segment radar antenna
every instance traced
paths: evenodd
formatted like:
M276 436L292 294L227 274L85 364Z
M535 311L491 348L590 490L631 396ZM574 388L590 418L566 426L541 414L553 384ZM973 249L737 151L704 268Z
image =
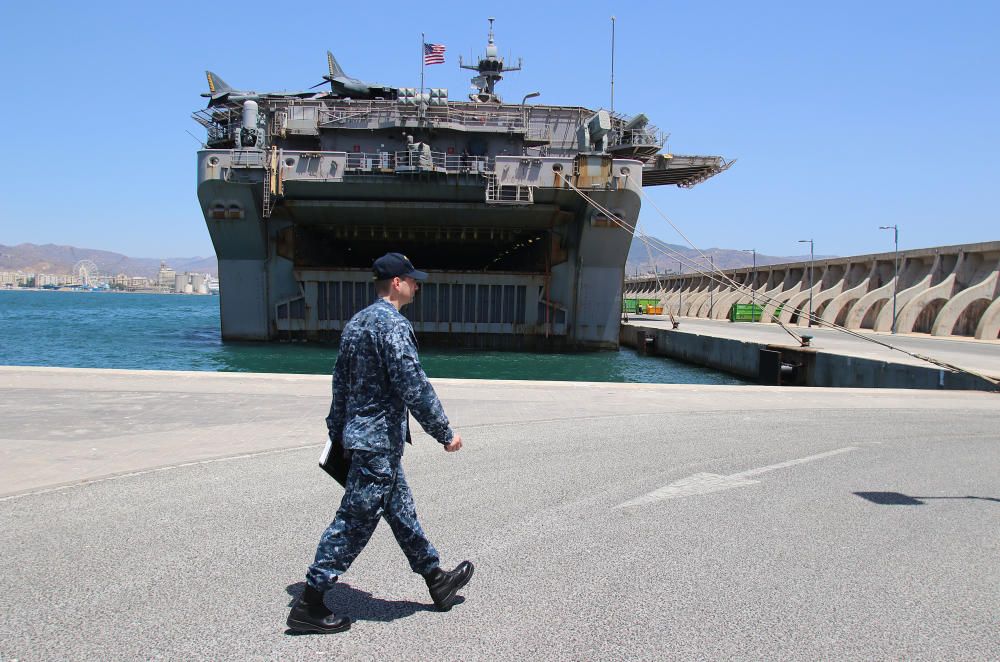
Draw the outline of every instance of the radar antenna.
M476 65L465 65L460 55L459 60L460 68L476 71L478 75L470 80L478 92L469 95L472 101L484 103L492 102L500 103L501 99L495 92L496 83L503 78L503 72L521 71L522 59L518 58L517 67L506 67L503 58L497 55L498 51L494 41L493 25L495 18L490 16L488 20L490 25L488 36L488 42L485 55L480 57Z

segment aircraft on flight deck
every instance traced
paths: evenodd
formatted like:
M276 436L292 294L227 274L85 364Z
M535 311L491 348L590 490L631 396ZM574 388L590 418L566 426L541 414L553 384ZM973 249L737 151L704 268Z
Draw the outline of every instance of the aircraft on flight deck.
M228 85L222 78L210 71L205 71L210 92L200 94L209 99L208 107L219 105L229 102L239 102L249 100L258 100L265 97L315 99L327 97L329 93L320 93L308 91L298 92L262 92L237 90Z
M328 50L327 55L329 74L323 76L324 81L314 86L310 90L329 83L331 87L331 92L300 91L296 92L262 92L239 90L233 88L217 75L210 71L205 71L208 84L209 91L200 95L209 99L208 107L224 104L228 102L239 102L249 100L258 100L263 97L314 99L333 97L360 99L395 99L398 95L398 88L368 82L347 76L335 59L332 53Z
M347 76L331 52L327 50L327 58L329 74L323 76L324 81L330 83L332 92L336 96L355 99L395 99L398 95L398 88L367 82ZM325 84L321 83L313 87Z

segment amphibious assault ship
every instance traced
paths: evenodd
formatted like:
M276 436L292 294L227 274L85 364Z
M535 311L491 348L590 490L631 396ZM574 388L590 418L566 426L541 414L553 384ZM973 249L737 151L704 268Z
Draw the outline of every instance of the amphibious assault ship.
M475 71L474 92L464 100L451 100L446 89L395 88L351 79L328 52L329 92L260 93L234 90L209 71L208 107L193 115L208 131L204 149L198 152L198 195L218 257L222 335L227 340L335 339L352 315L375 299L370 267L374 259L388 251L402 252L430 276L411 305L403 309L422 342L455 346L548 350L617 348L624 266L632 235L619 221L634 227L639 214L641 186L693 186L730 166L723 158L660 153L666 138L643 114L631 116L573 106L528 104L529 94L518 103L504 103L495 88L506 72L520 70L498 55L491 18L486 51L475 64L458 63Z

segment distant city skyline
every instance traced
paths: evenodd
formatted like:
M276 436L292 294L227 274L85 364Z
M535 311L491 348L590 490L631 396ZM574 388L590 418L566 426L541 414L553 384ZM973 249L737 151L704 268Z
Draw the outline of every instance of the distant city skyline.
M992 79L1000 66L1000 41L994 37L1000 9L995 3L840 3L833 5L719 3L715 4L639 3L616 8L615 109L631 114L642 112L672 136L667 150L680 154L717 154L738 160L730 170L693 189L649 188L640 218L644 230L676 245L685 243L653 209L652 201L699 247L755 247L761 254L786 255L798 252L800 238L813 238L817 254L853 255L891 250L892 236L878 227L898 224L901 249L1000 240L1000 165L988 157L1000 148L1000 91ZM570 25L564 7L512 1L488 11L477 5L398 6L391 21L375 20L366 6L340 6L329 12L343 28L334 34L304 23L297 28L312 37L284 40L263 59L251 50L223 47L239 28L196 20L204 8L192 2L127 6L100 0L83 6L45 1L6 5L0 12L0 56L6 97L23 101L0 106L0 118L10 130L0 171L0 244L53 243L100 248L134 256L215 255L195 194L195 155L202 132L189 114L204 105L205 68L246 90L305 89L321 80L329 47L350 75L394 85L419 84L421 37L447 46L446 63L427 69L427 85L447 87L459 99L469 87L456 58L483 50L489 12L496 14L496 40L502 54L524 58L524 70L507 76L497 90L515 104L532 91L542 92L533 102L609 107L610 11L605 3L576 3ZM241 6L247 15L267 16L273 6L251 0Z

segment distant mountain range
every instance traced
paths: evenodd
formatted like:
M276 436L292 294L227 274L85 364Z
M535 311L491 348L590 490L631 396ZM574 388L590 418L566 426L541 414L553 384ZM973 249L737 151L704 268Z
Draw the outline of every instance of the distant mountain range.
M683 272L690 273L697 270L692 263L708 266L708 262L702 255L713 258L716 267L724 270L753 266L753 252L730 249L708 248L699 251L691 248L668 243L653 237L653 245L650 246L653 257L652 265L646 247L638 238L634 239L629 251L626 264L626 277L638 274L652 273L654 264L657 272L677 272L681 267L682 258L676 257L675 252L683 257ZM790 262L807 261L810 255L778 256L767 255L757 252L756 261L757 266ZM656 250L655 245L664 244L670 248L669 254ZM815 259L825 259L835 256L825 255L816 255Z
M15 246L0 245L0 271L17 271L56 274L70 274L75 264L81 260L89 260L95 263L102 274L156 277L162 260L179 273L186 272L207 273L217 277L218 269L216 256L197 257L133 258L114 252L50 244L40 245L26 243ZM752 265L752 253L733 249L709 248L701 252L713 258L717 267L728 270ZM644 244L637 239L632 242L626 264L626 275L644 274L653 270ZM660 272L675 272L679 269L678 259L653 249L655 269ZM808 260L808 256L773 256L757 253L757 265L764 265ZM673 244L666 244L670 249L699 264L705 262L700 253L693 249ZM695 269L685 262L684 271L690 273ZM831 257L824 255L816 259Z
M53 274L72 274L74 264L82 260L91 260L103 274L113 276L122 273L131 276L142 276L153 278L157 277L161 260L177 272L207 273L217 277L218 271L216 256L199 257L132 258L115 252L50 244L40 245L26 243L15 246L0 245L0 271L16 271Z

